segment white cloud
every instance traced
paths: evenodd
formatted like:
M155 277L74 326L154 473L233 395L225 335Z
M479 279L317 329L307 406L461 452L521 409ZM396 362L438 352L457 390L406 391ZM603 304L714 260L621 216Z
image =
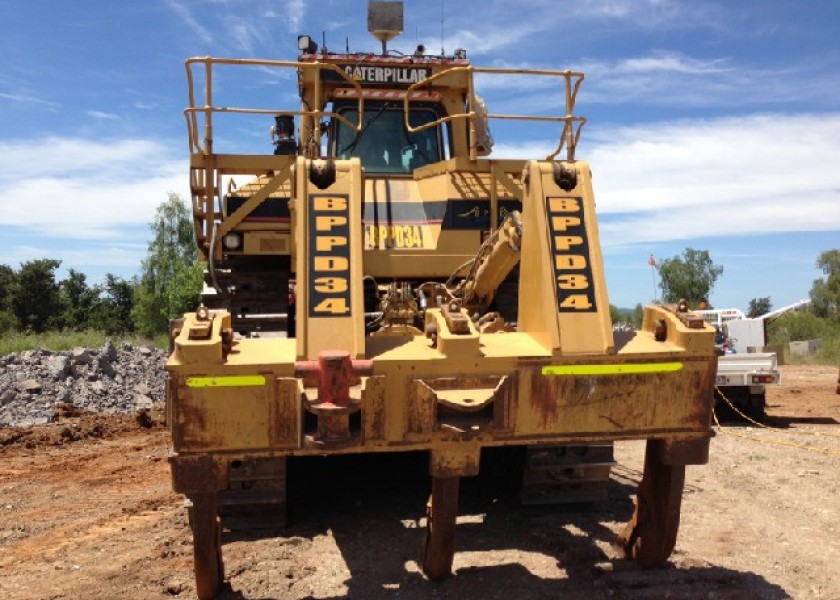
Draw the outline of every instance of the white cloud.
M840 75L813 61L806 63L790 62L783 67L763 68L726 57L698 58L671 51L655 50L646 55L613 61L601 60L588 60L572 67L586 72L587 79L581 95L589 103L617 104L629 102L655 106L689 108L738 108L757 106L779 106L791 104L830 108L836 108L835 91L840 85Z
M287 0L286 5L286 13L288 20L288 30L293 33L298 33L305 16L306 8L306 2L303 0Z
M578 156L591 163L602 240L606 253L635 244L759 233L840 230L840 173L834 164L840 153L840 113L824 114L772 114L598 128L586 131ZM52 245L47 239L77 240L60 253L44 252L40 256L59 256L70 266L135 264L143 254L145 227L169 190L189 198L186 160L167 144L147 139L96 140L47 137L33 140L0 141L0 154L7 159L0 176L0 195L5 199L0 226L32 233L32 249L8 245L4 256L37 257L36 248ZM556 145L556 140L498 143L492 158L544 157Z
M830 82L799 86L790 86L791 70L776 69L769 71L739 64L727 58L700 59L676 52L653 51L647 55L613 61L592 60L583 62L575 67L588 75L581 95L589 103L634 103L657 106L680 106L684 108L763 105L781 104L809 99L819 101L825 97L822 85Z
M84 246L63 248L59 251L47 245L18 245L5 249L3 257L3 263L13 266L32 260L49 257L63 261L60 270L73 268L89 274L93 271L97 273L111 272L132 273L138 271L148 247L144 244L87 242Z
M724 67L728 60L724 59L701 60L677 53L658 52L651 56L619 60L614 71L634 74L656 72L673 72L691 74L718 74L733 69Z
M674 0L583 0L569 5L569 14L574 18L590 20L595 19L603 19L620 22L647 29L664 27L679 29L689 27L708 26L714 22L715 7L694 2L682 2Z
M816 114L794 115L776 114L601 129L589 135L583 155L579 147L578 157L590 161L603 245L610 246L716 236L738 236L753 233L840 230L840 173L835 164L840 153L840 114ZM552 142L534 142L498 145L492 157L544 157Z
M641 128L624 128L601 136L590 155L595 176L599 212L605 215L630 213L625 216L602 221L601 229L605 244L684 239L709 236L739 236L752 233L840 230L840 176L831 158L840 155L840 116L787 116L777 115Z
M565 52L573 51L575 32L602 37L617 29L648 32L654 30L659 34L682 30L716 29L720 27L721 11L708 4L670 0L581 0L558 7L557 3L544 0L522 0L513 4L502 0L492 0L482 3L481 13L494 15L492 19L476 19L475 7L446 14L447 37L446 48L464 47L473 55L487 54L498 57L500 49L521 46L521 41L532 56L542 54L550 57L557 52L558 46L567 44ZM427 9L426 18L439 22L439 8Z
M87 111L88 116L98 119L109 120L115 120L119 119L119 116L113 113L101 111L93 110L89 110L91 111Z
M0 225L22 228L42 234L73 239L106 239L123 237L124 228L142 226L151 220L156 207L165 200L168 192L173 191L188 199L188 181L186 160L172 158L168 146L148 140L93 141L81 139L49 137L30 141L0 142L0 155L7 157L6 166L0 174L0 195L5 199L4 210L0 212Z
M267 42L266 35L264 28L264 23L253 21L239 17L230 17L226 19L227 23L226 28L228 36L234 43L237 49L251 55L259 48L264 47Z
M652 50L645 54L616 60L589 59L550 64L543 61L506 59L493 61L492 67L514 69L569 69L585 72L585 79L578 98L579 104L596 105L636 105L688 109L712 109L718 111L722 108L784 107L770 110L789 110L787 106L808 104L817 107L836 107L834 90L840 88L840 74L820 72L820 65L788 65L784 68L764 69L744 64L727 57L700 58L673 51ZM532 111L556 111L563 100L558 78L517 75L495 75L477 74L476 90L489 96L491 112L495 109L501 112L520 112L525 105ZM790 84L795 77L797 85Z
M16 140L0 140L0 154L7 158L9 167L0 171L0 185L6 185L11 181L36 178L40 176L59 173L71 178L80 171L104 174L116 174L121 177L133 175L138 178L143 176L140 168L147 168L151 165L154 170L158 170L167 164L172 151L161 143L145 139L93 140L81 138L65 138L54 136L49 136L38 139ZM49 164L49 170L44 169Z
M806 204L823 193L840 193L840 175L834 162L840 153L840 114L786 115L782 113L707 120L611 128L589 132L593 148L588 153L595 172L609 171L609 180L621 184L599 191L599 208L608 212L634 212L680 206L703 207L734 204L747 200L766 200L773 197L795 199L798 205ZM835 217L840 220L840 209Z
M520 142L514 143L497 141L493 148L492 156L487 157L493 159L529 159L542 160L557 147L557 140L535 140L537 141ZM560 129L558 126L558 133Z
M509 23L501 27L495 27L491 25L485 25L476 30L462 29L447 38L445 45L451 51L458 47L468 49L468 53L477 55L486 54L498 55L500 50L513 46L543 29L544 23L530 20L516 24Z
M306 0L288 0L279 3L271 0L203 0L214 5L210 7L205 7L200 11L191 9L190 4L184 0L165 0L168 6L186 28L215 56L237 56L241 55L265 58L276 58L279 21L291 32L299 34L306 11ZM222 36L215 32L223 32Z
M55 108L61 108L61 104L43 99L24 93L0 93L0 98L16 102L27 103L33 103Z
M185 26L189 29L205 44L210 44L214 42L214 38L210 31L200 24L193 15L189 8L182 3L175 0L167 0L167 4L174 13L178 16Z
M342 21L334 20L328 20L324 25L324 29L327 31L334 31L354 26L354 22L350 20L340 20Z

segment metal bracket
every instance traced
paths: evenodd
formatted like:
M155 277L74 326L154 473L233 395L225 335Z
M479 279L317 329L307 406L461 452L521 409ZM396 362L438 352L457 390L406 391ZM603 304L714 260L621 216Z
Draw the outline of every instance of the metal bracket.
M568 166L564 163L560 162L553 162L552 165L555 183L563 190L568 192L577 187L578 183L578 178L577 169L573 166Z

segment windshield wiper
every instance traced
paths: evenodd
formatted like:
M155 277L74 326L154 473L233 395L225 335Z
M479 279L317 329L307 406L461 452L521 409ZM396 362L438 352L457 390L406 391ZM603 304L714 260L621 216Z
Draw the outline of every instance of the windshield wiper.
M378 111L371 116L362 128L356 135L354 139L338 152L342 154L348 151L353 152L360 141L363 135L374 121L379 118L386 108L390 108L391 104L386 102L378 110Z

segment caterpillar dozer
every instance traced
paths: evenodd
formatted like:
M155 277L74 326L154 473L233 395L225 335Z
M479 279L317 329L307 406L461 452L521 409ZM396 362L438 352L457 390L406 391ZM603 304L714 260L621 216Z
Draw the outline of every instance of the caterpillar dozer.
M536 465L556 448L588 449L620 440L647 440L645 462L634 514L621 539L628 557L647 567L667 561L675 545L686 465L707 463L715 370L714 331L702 318L679 307L648 305L641 330L627 335L613 335L589 165L575 155L584 119L573 112L584 74L571 70L479 68L460 49L451 56L428 56L421 46L411 56L388 50L387 43L402 30L402 3L370 2L367 27L381 44L381 52L334 53L301 35L297 61L199 58L187 59L190 177L197 242L207 265L207 301L173 325L167 389L173 488L190 502L198 597L213 598L224 580L219 506L244 481L264 481L266 502L283 503L286 458L357 453L428 451L431 485L421 562L425 575L436 580L450 575L454 553L459 477L478 475L483 448L528 447ZM488 123L495 119L541 122L557 131L557 148L544 159L492 159ZM528 87L534 80L558 83L557 114L494 114L475 92L475 78ZM242 85L243 72L297 81L299 105L252 108L220 102L216 90L252 98L254 87ZM247 153L247 121L274 123L270 151Z

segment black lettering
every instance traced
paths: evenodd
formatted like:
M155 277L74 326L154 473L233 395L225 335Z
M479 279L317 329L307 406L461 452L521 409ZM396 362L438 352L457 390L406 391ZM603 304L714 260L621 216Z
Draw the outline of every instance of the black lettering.
M349 197L345 195L313 194L308 197L309 211L309 264L308 275L309 309L308 313L310 317L323 317L346 316L351 312L350 284L351 280L349 210Z
M587 232L585 225L583 202L581 198L565 197L546 198L547 219L550 232L558 312L566 313L597 312L594 291Z

